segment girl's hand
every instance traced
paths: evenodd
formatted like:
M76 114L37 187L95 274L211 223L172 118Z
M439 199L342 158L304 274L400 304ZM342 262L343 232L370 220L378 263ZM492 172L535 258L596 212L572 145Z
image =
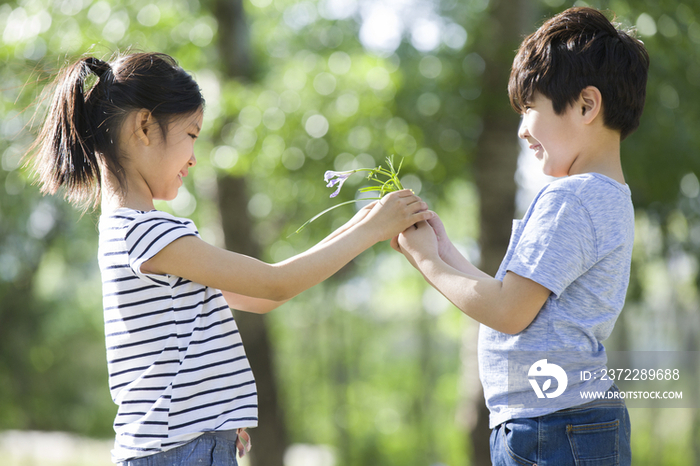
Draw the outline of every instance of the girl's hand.
M249 434L246 432L246 428L237 428L237 436L236 445L238 452L239 458L243 458L246 453L250 452L252 445Z
M388 194L371 207L371 211L367 213L364 222L371 226L376 230L378 237L378 241L382 241L390 239L394 237L406 229L419 222L432 218L434 214L428 210L427 204L409 190L403 190Z

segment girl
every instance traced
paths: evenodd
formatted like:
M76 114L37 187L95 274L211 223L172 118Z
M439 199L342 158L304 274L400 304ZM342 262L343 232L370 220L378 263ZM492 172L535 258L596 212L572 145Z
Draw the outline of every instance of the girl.
M272 265L204 243L192 221L154 210L154 199L172 200L196 161L192 147L202 128L204 99L196 82L166 54L138 53L120 57L110 63L87 57L66 68L57 79L53 98L46 121L31 152L33 164L43 192L53 194L63 187L68 200L85 207L101 203L98 258L102 276L107 356L111 396L119 408L114 424L116 435L112 461L125 466L193 464L236 465L236 436L248 438L242 429L257 426L257 399L255 383L230 308L263 314L330 276L374 243L392 238L415 223L432 217L424 202L407 190L393 193L359 211L348 223L306 252ZM88 91L85 80L92 73L97 79ZM239 438L239 454L245 453Z

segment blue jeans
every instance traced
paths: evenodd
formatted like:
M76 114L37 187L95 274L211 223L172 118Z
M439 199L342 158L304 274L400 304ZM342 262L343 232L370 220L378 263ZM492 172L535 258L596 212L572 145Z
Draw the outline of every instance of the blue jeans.
M628 466L631 462L630 437L630 419L623 399L614 400L598 400L540 417L509 420L499 425L492 430L490 442L491 446L491 459L494 466ZM610 390L618 390L615 386Z
M187 443L176 448L152 455L118 463L118 466L237 466L236 453L236 430L226 431L208 432Z

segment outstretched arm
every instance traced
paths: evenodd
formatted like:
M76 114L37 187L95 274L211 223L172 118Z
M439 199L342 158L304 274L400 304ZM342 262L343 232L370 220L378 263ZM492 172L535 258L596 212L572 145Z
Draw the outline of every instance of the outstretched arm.
M447 255L449 262L441 258L438 235L444 232L444 228L435 231L428 222L419 222L415 228L410 228L401 234L396 242L399 249L423 275L427 281L463 312L481 323L503 333L515 334L525 329L534 319L551 293L548 289L533 281L511 272L507 273L502 282L482 272L470 263L455 250L449 254L447 249L442 253Z
M254 258L215 247L194 236L185 236L171 243L142 265L141 269L143 273L176 275L204 285L247 297L264 299L262 308L254 308L262 312L276 307L274 302L281 303L331 276L351 260L373 244L390 238L417 222L432 217L424 202L407 190L388 194L367 212L363 212L359 221L339 233L335 234L305 252L279 263L269 264Z
M320 245L347 231L364 220L367 216L373 209L379 201L375 200L361 208L350 220L340 227L335 230L321 241L320 240Z
M289 300L277 301L261 298L256 298L222 290L222 294L231 308L238 310L260 314L269 313ZM337 229L321 241L321 244L330 240L361 222L369 213L378 201L374 201L361 209L344 225Z

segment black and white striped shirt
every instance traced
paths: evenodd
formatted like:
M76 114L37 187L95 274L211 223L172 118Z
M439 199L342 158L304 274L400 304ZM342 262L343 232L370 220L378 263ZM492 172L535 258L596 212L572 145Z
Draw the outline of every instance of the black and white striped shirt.
M158 211L143 212L123 208L101 215L99 226L100 237L98 254L103 286L103 298L109 382L112 398L119 407L114 424L116 439L112 455L115 462L150 455L179 446L206 431L257 426L257 393L254 380L233 315L220 291L175 276L143 274L140 270L141 265L173 241L184 236L199 235L193 222Z

